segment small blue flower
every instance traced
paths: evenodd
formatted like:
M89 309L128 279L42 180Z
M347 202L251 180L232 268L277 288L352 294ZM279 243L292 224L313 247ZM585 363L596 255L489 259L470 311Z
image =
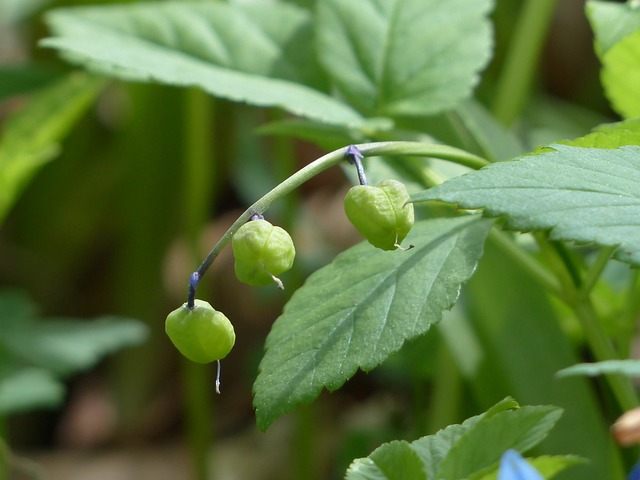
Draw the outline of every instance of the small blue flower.
M640 462L639 462L634 465L634 466L629 474L627 478L627 480L640 480Z
M510 449L501 456L498 480L544 480L540 473L523 458L517 451Z

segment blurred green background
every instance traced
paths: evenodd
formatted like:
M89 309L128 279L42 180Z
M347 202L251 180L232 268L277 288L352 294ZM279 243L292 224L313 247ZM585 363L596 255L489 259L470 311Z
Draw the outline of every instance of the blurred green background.
M269 221L289 228L299 251L294 269L283 278L288 290L246 287L236 280L229 248L217 261L199 289L199 297L210 301L234 322L238 339L234 350L222 363L222 396L214 395L214 366L197 366L181 359L164 334L164 316L186 300L187 278L226 229L246 207L280 181L324 152L311 143L257 135L255 129L268 121L285 117L282 113L214 99L198 91L109 81L64 139L60 154L43 166L25 187L0 226L0 288L27 291L45 317L91 318L109 313L139 319L150 327L148 340L142 345L121 350L92 369L66 380L67 396L62 407L11 414L4 421L3 432L15 456L11 478L31 478L44 471L50 479L101 478L173 479L192 478L248 479L341 478L351 460L394 438L414 438L479 412L484 406L467 400L478 385L464 380L438 332L411 343L388 363L367 375L359 373L338 392L323 394L318 402L278 421L265 435L256 430L250 393L266 335L286 300L309 273L330 261L342 249L360 240L343 215L342 199L350 183L339 168L324 173L269 211ZM583 0L555 1L555 12L532 83L531 102L520 125L530 146L583 134L610 114L603 99ZM47 9L68 5L117 3L92 1L0 0L0 124L28 103L34 93L73 71L51 51L37 48L37 41L47 35L41 16ZM523 1L497 0L493 16L496 30L495 56L478 90L478 97L490 106L497 76ZM483 297L479 280L470 287L469 303ZM312 1L295 2L311 7Z

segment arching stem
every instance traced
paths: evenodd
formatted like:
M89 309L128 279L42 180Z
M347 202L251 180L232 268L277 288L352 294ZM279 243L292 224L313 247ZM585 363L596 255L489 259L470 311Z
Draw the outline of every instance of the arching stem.
M282 182L254 203L235 221L214 246L197 270L191 276L189 286L189 295L187 305L192 309L195 301L195 290L199 281L225 246L229 243L238 229L254 215L261 215L277 200L283 197L323 171L338 164L353 155L354 150L360 152L363 157L384 156L400 157L405 156L414 156L443 159L476 169L486 166L490 163L483 158L460 149L445 145L416 142L392 142L385 142L367 143L345 147L329 153L310 163Z

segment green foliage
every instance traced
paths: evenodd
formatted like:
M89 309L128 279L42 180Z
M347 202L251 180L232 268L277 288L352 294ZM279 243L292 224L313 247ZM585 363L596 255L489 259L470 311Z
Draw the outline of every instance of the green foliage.
M640 80L640 8L630 2L626 4L617 4L592 0L587 5L587 14L594 30L595 36L595 49L603 65L601 76L605 92L612 103L612 107L626 118L630 118L640 116L640 102L638 98L636 86Z
M0 223L30 178L46 163L59 153L59 142L73 127L83 113L89 108L104 85L104 81L81 74L74 74L42 90L30 100L27 106L17 113L5 124L0 142Z
M586 12L594 32L596 53L601 57L611 48L621 40L631 34L640 29L640 10L630 2L623 3L589 0L586 6Z
M457 0L453 1L395 0L382 2L373 0L320 0L317 6L317 37L319 58L339 90L349 102L366 116L424 115L438 112L451 107L469 95L478 78L477 73L488 62L491 43L491 28L487 16L492 3L488 0Z
M496 479L499 459L506 450L575 452L591 459L590 477L620 479L626 467L605 426L614 413L636 407L639 398L626 377L637 373L637 363L627 361L640 308L638 272L605 273L610 255L637 268L640 264L638 183L640 179L640 96L640 17L637 0L621 4L591 0L587 4L605 95L626 121L590 127L605 120L582 109L559 107L531 92L538 69L538 57L552 14L553 0L525 2L518 16L504 14L511 2L495 2L496 58L473 99L473 91L492 55L491 0L319 0L312 2L247 0L240 2L180 1L54 9L45 16L53 36L40 42L77 66L120 80L199 88L214 96L259 107L278 107L298 119L268 112L260 133L303 138L333 151L292 175L293 145L277 139L278 176L289 177L255 203L226 232L202 265L207 267L250 215L262 211L305 181L343 160L345 144L361 143L369 180L399 179L413 194L417 223L406 240L416 247L408 251L379 251L364 242L348 249L315 273L293 295L269 333L253 391L258 427L265 430L281 415L316 399L324 388L334 392L359 370L368 371L404 353L403 345L438 326L434 352L424 352L404 375L414 396L428 396L433 405L410 405L437 425L452 425L415 441L395 440L352 463L347 479ZM100 355L140 338L120 324L94 324L101 336L65 323L38 326L37 335L2 332L0 354L10 357L1 367L0 408L7 410L60 401L59 377L93 364ZM56 101L33 101L39 114L26 114L25 129L7 123L0 155L11 151L16 173L0 175L9 185L2 218L24 184L99 90L100 80L93 86L57 90ZM203 120L192 131L185 127L190 163L187 183L198 180L184 209L206 197L201 179L213 178L220 184L226 169L219 158L234 158L235 188L244 199L266 183L262 144L247 146L247 129L220 132ZM527 460L548 479L581 460L569 455L541 455ZM236 152L221 147L212 170L205 165L210 132L219 143L234 137L252 163L238 164ZM216 331L197 334L167 330L171 338L188 339L181 349L208 348L217 341ZM557 370L578 362L585 351L596 363L561 370L560 376L607 374L598 392L584 379L555 379ZM481 411L506 395L553 407L520 407L509 398L460 424L455 423L473 411ZM190 227L212 207L203 200L188 214ZM426 200L439 200L501 219L493 222L472 211L461 216L450 206ZM12 11L15 19L43 3L31 1ZM131 213L129 227L138 228L136 216L148 213L142 205ZM142 177L158 163L154 157L135 172ZM66 340L80 338L87 349L70 349ZM225 106L220 125L239 112ZM183 321L190 313L180 308L169 317ZM147 253L148 241L139 241L132 252ZM562 478L590 478L578 468ZM151 130L155 141L163 135L158 119ZM14 71L15 78L29 78L29 71ZM504 127L520 116L522 120L515 129ZM145 154L148 137L136 139ZM426 433L416 421L414 437ZM239 275L255 278L243 266ZM481 99L492 98L492 112ZM139 238L156 240L153 231ZM526 232L517 236L499 229ZM381 208L363 215L371 219Z
M636 186L640 178L640 146L626 146L613 150L594 149L553 145L555 151L542 153L536 156L525 156L513 162L498 163L487 168L459 177L412 197L413 202L435 199L456 203L464 208L483 208L486 215L493 217L505 215L507 228L523 231L551 230L551 238L609 246L619 246L615 254L618 259L640 266L640 232L636 222L639 203Z
M165 2L158 4L94 7L56 10L48 14L47 21L56 36L42 41L42 45L60 50L68 59L98 73L132 81L150 81L179 86L198 86L212 95L260 106L277 106L297 115L342 124L360 121L360 117L351 107L304 83L316 81L317 69L301 70L299 64L306 65L313 39L309 26L309 14L304 10L282 3L263 5L255 3L242 7L210 2ZM290 63L291 51L297 59L304 58L305 62Z
M602 79L603 85L608 96L612 103L613 108L626 118L640 117L640 99L637 94L637 86L640 82L640 27L636 32L624 38L618 42L605 53L602 59L603 64Z
M474 216L417 222L407 240L416 247L408 251L381 251L364 242L338 255L332 263L314 273L294 295L274 325L266 341L266 350L254 388L255 396L254 403L259 427L264 430L279 416L301 403L309 403L317 397L323 387L335 391L360 368L365 371L371 370L400 348L405 341L424 333L441 318L443 311L451 308L458 296L461 286L471 275L482 252L482 245L491 223Z
M348 480L400 479L405 478L431 480L487 479L494 478L497 463L504 451L511 448L525 453L540 443L553 427L561 415L561 410L554 407L520 407L510 399L505 399L483 414L470 418L458 425L451 425L431 435L423 437L413 442L397 441L382 445L366 458L355 460L344 477ZM580 462L575 456L542 457L539 462L548 474L555 473ZM490 475L487 470L494 470Z
M635 377L640 376L640 360L611 360L595 363L586 363L574 365L561 370L557 374L558 377L564 377L584 375L591 376L595 376L609 374L619 374L631 377Z
M94 366L101 358L124 347L141 344L147 338L147 329L136 320L112 317L103 317L90 322L58 318L38 319L35 315L35 307L24 294L5 290L0 296L0 355L1 361L0 390L0 414L40 407L52 407L60 403L64 389L61 379Z

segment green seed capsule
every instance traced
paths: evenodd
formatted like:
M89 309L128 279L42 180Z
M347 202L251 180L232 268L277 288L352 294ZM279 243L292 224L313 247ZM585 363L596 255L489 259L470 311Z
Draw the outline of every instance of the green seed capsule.
M248 221L237 231L232 240L232 247L235 259L235 270L237 278L244 283L255 286L265 286L275 281L282 289L282 284L276 276L287 271L292 267L295 256L295 248L292 240L288 233L280 227L275 226L263 219Z
M208 302L196 299L194 308L190 309L185 304L173 311L166 317L165 330L175 347L186 357L190 360L197 363L209 363L226 357L234 345L235 341L235 334L233 326L224 314L215 310Z
M384 180L376 186L358 185L351 188L345 197L344 204L346 215L362 236L368 240L373 246L385 250L392 250L396 249L409 232L414 224L414 209L412 203L407 203L410 198L405 186L401 182L394 180Z

